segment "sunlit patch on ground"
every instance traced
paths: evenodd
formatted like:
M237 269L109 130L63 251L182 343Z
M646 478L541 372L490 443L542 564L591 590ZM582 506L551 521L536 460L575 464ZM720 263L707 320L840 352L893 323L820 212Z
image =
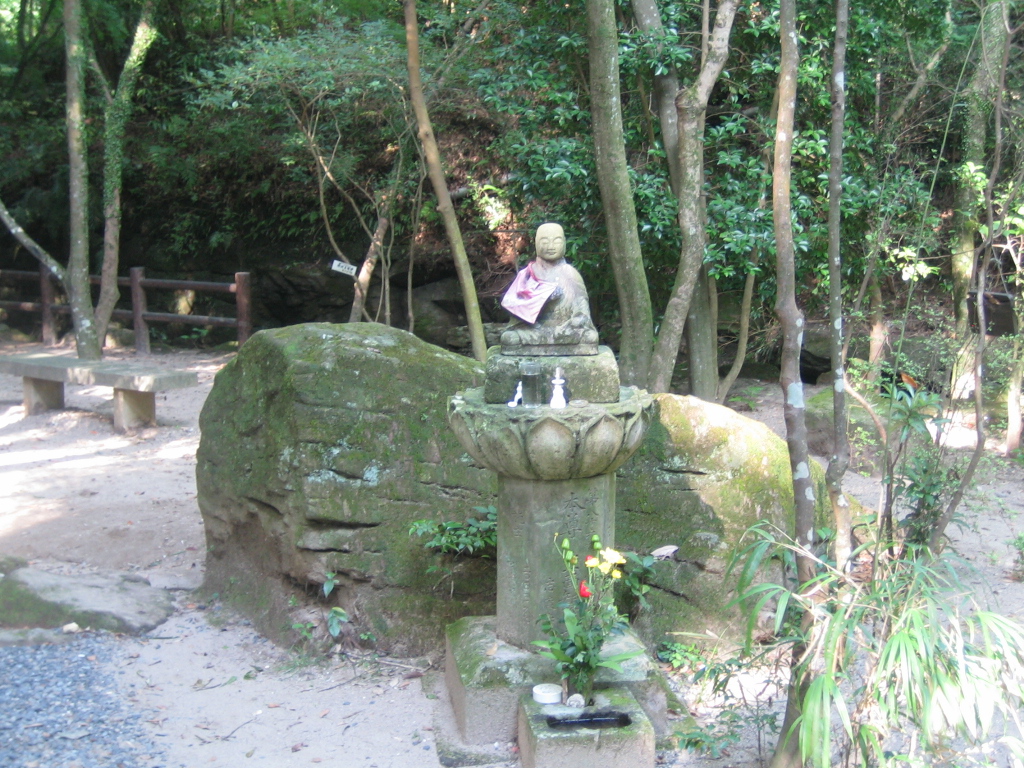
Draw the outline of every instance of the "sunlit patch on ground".
M27 493L6 493L7 501L5 508L0 514L0 553L6 549L5 540L32 526L56 520L62 516L64 504L60 498L46 498Z

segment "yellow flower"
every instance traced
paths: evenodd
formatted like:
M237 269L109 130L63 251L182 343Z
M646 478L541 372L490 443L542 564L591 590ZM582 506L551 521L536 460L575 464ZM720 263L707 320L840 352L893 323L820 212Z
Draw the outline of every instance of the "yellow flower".
M601 551L602 558L611 564L625 564L626 560L619 552L611 548L606 548Z
M616 569L611 572L612 579L620 579L622 576L622 572L618 569Z
M601 562L598 566L601 573L607 575L611 569L612 564L608 562Z
M587 556L584 564L588 568L594 568L599 566L599 560L593 556Z

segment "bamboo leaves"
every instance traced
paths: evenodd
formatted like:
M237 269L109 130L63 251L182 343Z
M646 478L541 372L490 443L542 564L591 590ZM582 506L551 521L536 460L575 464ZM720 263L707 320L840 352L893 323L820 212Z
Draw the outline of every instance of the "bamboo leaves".
M804 551L816 564L817 576L799 592L772 582L753 583L756 572L772 559L795 551L798 546L766 525L751 529L752 542L734 559L733 568L740 568L742 588L737 599L753 617L748 623L748 651L759 613L774 610L775 647L802 647L794 673L805 676L798 727L780 736L798 738L800 759L819 768L835 764L841 755L849 755L854 765L923 764L931 757L957 749L956 738L972 746L998 742L1018 759L1024 759L1024 745L1018 737L1002 735L1011 722L1020 727L1020 711L1024 705L1024 626L1007 617L979 608L969 597L949 561L931 559L924 548L908 544L903 558L890 557L887 544L864 543L852 555L854 563L875 558L872 568L856 571L860 576L842 574L823 558ZM799 627L792 622L794 604L801 605L805 619Z

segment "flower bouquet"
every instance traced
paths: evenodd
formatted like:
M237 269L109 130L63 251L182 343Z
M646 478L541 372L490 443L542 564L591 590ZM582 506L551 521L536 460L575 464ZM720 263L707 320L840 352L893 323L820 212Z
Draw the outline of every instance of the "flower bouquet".
M607 639L613 635L622 634L628 625L628 619L619 612L614 602L614 583L623 577L619 566L626 564L626 559L613 548L604 548L597 534L591 537L591 548L596 554L588 555L583 562L586 572L586 578L577 579L578 556L572 551L569 539L565 537L558 545L556 533L556 543L572 584L576 599L573 604L563 604L562 627L557 627L548 614L541 615L539 622L548 639L533 642L544 649L539 654L557 661L557 668L574 692L579 693L587 706L593 703L594 680L600 666L621 671L620 663L643 653L641 649L601 658L601 651Z

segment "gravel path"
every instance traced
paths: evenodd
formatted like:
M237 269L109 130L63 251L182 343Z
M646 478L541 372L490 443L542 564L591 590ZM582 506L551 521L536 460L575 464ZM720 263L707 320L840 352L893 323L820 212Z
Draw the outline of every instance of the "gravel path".
M145 732L141 714L131 709L120 693L107 665L118 652L118 640L110 635L86 633L59 645L44 645L0 647L0 765L11 768L159 768L165 764L158 756L159 751Z

